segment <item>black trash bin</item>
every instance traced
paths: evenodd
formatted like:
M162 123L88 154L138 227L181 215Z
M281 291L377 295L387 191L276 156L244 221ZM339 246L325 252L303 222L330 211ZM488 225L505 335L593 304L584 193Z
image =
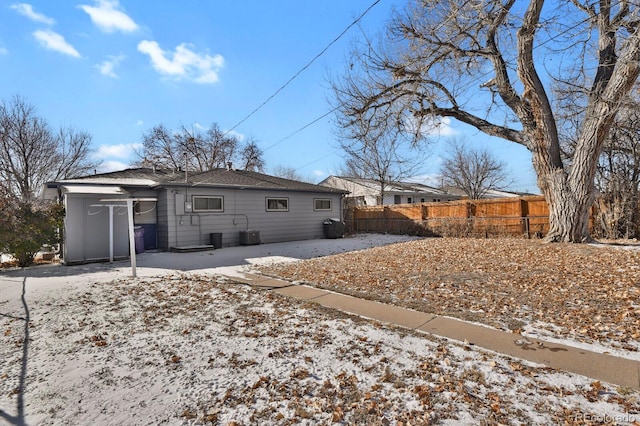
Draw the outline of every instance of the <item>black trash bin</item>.
M215 249L218 249L222 248L222 233L210 233L210 244L214 246Z
M334 219L330 218L331 219L326 219L323 223L325 237L329 239L342 238L345 232L345 224L338 219Z
M144 251L144 228L140 226L135 226L134 229L135 248L135 252L136 254L143 253Z

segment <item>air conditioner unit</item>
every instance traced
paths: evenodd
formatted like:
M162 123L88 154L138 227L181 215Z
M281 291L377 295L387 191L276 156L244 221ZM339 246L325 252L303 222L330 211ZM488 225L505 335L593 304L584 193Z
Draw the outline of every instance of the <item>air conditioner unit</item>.
M239 245L255 245L260 244L260 232L256 230L250 230L246 231L239 231Z

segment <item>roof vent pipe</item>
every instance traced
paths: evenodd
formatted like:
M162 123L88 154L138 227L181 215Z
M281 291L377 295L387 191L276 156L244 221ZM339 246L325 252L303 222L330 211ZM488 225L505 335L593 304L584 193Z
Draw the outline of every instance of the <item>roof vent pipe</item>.
M188 171L187 158L187 154L186 152L182 155L184 155L185 178L185 182L188 182Z
M232 162L227 162L227 169L228 171L232 170Z

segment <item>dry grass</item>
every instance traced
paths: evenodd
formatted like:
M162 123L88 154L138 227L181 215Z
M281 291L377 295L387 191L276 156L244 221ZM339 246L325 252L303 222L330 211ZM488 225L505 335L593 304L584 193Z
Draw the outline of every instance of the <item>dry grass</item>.
M300 280L322 288L438 314L448 315L518 332L528 324L545 334L590 343L600 342L622 350L638 351L640 332L640 252L638 248L565 244L546 244L535 240L502 239L428 238L414 241L294 263L260 268L263 273L293 280Z

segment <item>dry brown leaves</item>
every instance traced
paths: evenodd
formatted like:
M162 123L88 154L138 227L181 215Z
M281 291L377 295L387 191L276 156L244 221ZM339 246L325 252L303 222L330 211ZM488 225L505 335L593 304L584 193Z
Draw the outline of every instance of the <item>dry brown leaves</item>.
M478 322L517 332L526 324L535 324L554 336L588 342L611 342L613 347L636 351L640 348L637 342L640 335L640 249L624 249L619 247L566 244L545 244L539 241L512 239L478 239L430 238L310 260L261 268L262 273L310 283L317 286L357 296Z
M594 417L593 409L607 407L628 413L640 412L636 391L616 390L603 383L568 380L569 376L418 333L392 328L269 292L218 281L209 276L184 275L93 284L85 293L52 300L45 314L36 316L32 333L29 393L42 396L35 411L61 424L87 424L88 414L94 422L114 418L109 410L126 413L148 423L221 424L315 424L422 425L438 423L495 424L592 424L580 420ZM357 271L378 272L367 280L381 279L381 287L370 286L371 293L390 287L389 299L401 300L396 291L413 276L429 276L419 270L431 255L422 246L433 241L421 241L298 264L310 274L324 266L351 265L338 272L359 282ZM0 320L0 330L14 330L0 335L0 359L10 359L12 375L0 374L0 407L4 393L13 403L22 359L21 347L11 350L6 343L19 342L16 322ZM73 357L76 365L90 373L79 380L69 377L68 389L43 385L58 369L58 363ZM64 409L67 393L97 408L94 412ZM430 288L426 279L422 292L446 299L441 284L449 282L440 278ZM447 273L452 286L483 289L483 285L452 279L451 267ZM377 254L392 253L391 261L378 265L369 256ZM420 264L409 262L411 250L425 255ZM116 394L123 389L134 389L119 401ZM403 279L401 258L411 275ZM155 402L156 393L173 396ZM365 266L352 264L355 257ZM478 270L491 269L478 264ZM410 285L417 288L417 278Z

